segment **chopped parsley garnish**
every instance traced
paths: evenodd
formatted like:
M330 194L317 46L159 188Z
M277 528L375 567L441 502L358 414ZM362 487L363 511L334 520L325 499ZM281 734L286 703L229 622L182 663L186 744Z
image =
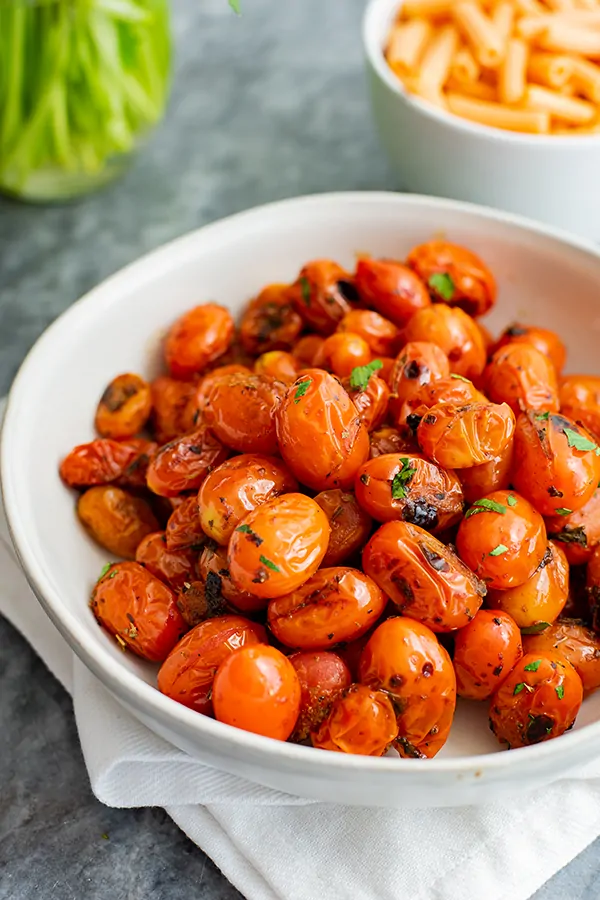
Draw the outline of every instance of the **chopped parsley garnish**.
M505 506L493 500L487 498L483 498L476 501L470 509L465 513L465 518L468 518L478 513L487 511L494 512L504 515L507 511Z
M411 466L408 458L401 458L400 461L402 468L393 478L391 486L392 499L403 499L407 496L405 488L410 481L417 470L416 468Z
M521 633L525 635L529 635L538 634L550 627L550 623L541 621L527 627L521 628Z
M239 532L247 534L251 534L253 533L251 528L247 525L246 524L242 524L235 529L238 533Z
M304 381L300 382L297 387L296 391L294 395L294 402L295 404L299 403L301 398L306 394L312 381L313 380L309 378Z
M455 285L450 275L446 272L441 272L432 274L428 281L429 286L441 297L447 301L451 300L454 296L455 292Z
M507 498L507 502L510 507L513 507L517 505L517 499L511 494L509 494Z
M513 695L517 695L523 691L526 685L522 682L516 685L513 691Z
M450 377L470 384L472 383L470 380L463 376L459 374L455 373L450 373Z
M280 573L281 571L279 567L265 556L261 555L259 558L259 561L268 568L275 572Z
M541 660L536 660L532 662L523 667L525 671L537 672L541 664Z
M107 574L110 569L112 565L112 563L106 563L103 567L100 573L98 580L100 580Z
M561 700L564 698L564 686L561 684L556 687L555 690L558 698Z
M561 516L566 516L572 513L573 510L572 510L568 508L558 508L557 510L556 508L556 513Z
M538 420L543 421L547 421L549 418L549 411L544 412L535 414L535 418Z
M263 543L263 539L257 534L246 524L242 524L235 529L235 531L242 533L248 536L248 539L258 547Z
M352 389L361 391L365 390L372 374L383 367L381 360L376 359L367 364L367 365L355 367L352 371L350 377L350 386Z
M594 442L570 428L564 428L563 431L567 439L569 446L580 451L595 451L597 455L600 455L600 450L595 442Z
M311 294L311 288L309 280L305 277L301 277L299 281L301 291L301 295L304 302L306 306L310 306Z
M508 551L508 547L503 544L498 544L491 552L490 550L489 556L496 557L502 555Z

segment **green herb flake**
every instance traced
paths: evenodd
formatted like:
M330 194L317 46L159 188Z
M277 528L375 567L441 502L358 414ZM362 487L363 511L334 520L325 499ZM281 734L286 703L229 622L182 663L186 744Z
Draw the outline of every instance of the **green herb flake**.
M98 581L102 579L108 572L111 569L112 563L109 562L104 565L102 569L98 578Z
M400 462L402 466L401 470L395 475L392 481L391 488L392 499L405 499L407 495L406 492L406 487L418 469L411 466L408 458L401 458Z
M108 579L112 579L117 576L117 572L116 570L112 570L114 571L111 571L108 577L110 578Z
M358 366L353 369L350 376L350 387L354 390L365 391L371 376L376 371L381 369L383 365L380 359L376 359L364 366Z
M564 697L564 685L560 684L562 685L558 685L555 689L558 699L562 700Z
M567 439L569 447L571 447L580 451L594 451L598 454L600 451L596 443L572 429L564 428L563 431Z
M549 411L544 412L535 414L535 418L538 420L543 421L548 421L549 417Z
M509 494L507 498L507 502L510 507L515 507L517 504L517 498L513 496L515 495Z
M488 511L489 512L495 512L504 515L507 511L505 506L493 500L487 498L483 498L476 501L470 509L465 513L465 518L468 518L475 514Z
M541 659L532 661L532 662L524 666L524 670L530 672L537 672L541 664Z
M559 515L562 516L566 516L571 514L574 510L567 508L559 508L554 511Z
M273 571L277 573L281 572L280 568L274 563L263 555L259 556L259 561L268 568Z
M451 373L450 376L451 378L463 381L464 382L469 384L473 384L470 380L463 376L456 373Z
M550 623L542 621L521 629L521 633L524 635L529 635L538 634L544 631L549 627L550 627Z
M251 534L253 533L251 528L246 524L243 524L234 529L238 532L247 534Z
M447 301L452 300L455 294L455 285L450 275L446 272L439 272L431 275L428 281L429 287L433 289L441 298Z
M301 398L306 394L312 381L313 380L309 378L304 381L300 382L297 387L296 391L294 395L294 402L295 404L299 403Z
M491 552L490 550L489 556L496 557L500 556L508 551L508 547L502 544L498 544Z
M309 280L305 277L301 277L299 281L301 292L302 299L306 306L310 306L311 296L311 288Z
M513 691L513 695L517 695L523 691L526 685L522 682L516 685Z

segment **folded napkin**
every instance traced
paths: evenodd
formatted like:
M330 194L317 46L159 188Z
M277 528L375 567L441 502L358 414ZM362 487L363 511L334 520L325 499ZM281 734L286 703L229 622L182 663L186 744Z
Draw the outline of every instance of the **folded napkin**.
M99 800L114 807L162 806L191 840L201 847L248 900L465 900L525 900L600 834L600 760L582 769L574 777L510 803L459 809L421 810L372 810L307 802L210 769L154 735L119 706L73 654L44 613L25 581L11 546L3 511L0 505L0 611L22 633L73 698L75 717L92 788Z

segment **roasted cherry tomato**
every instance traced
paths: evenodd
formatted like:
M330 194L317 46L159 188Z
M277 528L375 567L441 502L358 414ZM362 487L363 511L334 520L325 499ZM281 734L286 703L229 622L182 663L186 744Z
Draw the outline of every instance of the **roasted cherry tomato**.
M155 576L175 589L183 587L186 582L190 582L196 578L196 572L197 554L190 550L168 550L164 532L155 532L146 536L138 545L135 557L137 562L142 565Z
M174 591L136 562L124 562L111 565L103 572L92 593L90 602L91 610L98 621L110 634L114 635L123 649L128 648L138 655L153 662L159 662L165 659L187 628L178 608Z
M114 486L96 486L83 493L77 502L77 515L91 537L101 546L105 548L113 555L127 559L134 559L138 545L145 536L158 529L158 523L149 504L144 500Z
M277 441L275 423L275 414L285 395L286 388L284 384L269 377L260 375L239 373L215 379L207 399L203 412L204 421L224 444L243 453L254 453L271 454L277 451Z
M523 654L520 630L513 618L505 612L494 609L481 609L470 623L456 634L455 640L453 662L456 674L458 695L466 699L481 700L488 698L509 674Z
M348 567L332 567L321 569L294 591L270 601L268 611L268 624L275 637L284 645L300 649L315 650L327 649L342 641L353 640L368 630L383 612L388 600L376 584L359 570Z
M362 299L398 327L404 327L416 312L431 305L429 294L421 279L408 267L394 260L363 258L358 261L355 278L357 288Z
M439 404L448 404L460 407L474 403L488 403L487 399L480 391L476 389L472 382L462 376L452 374L446 377L436 379L420 386L399 406L394 407L396 423L399 428L403 428L406 424L409 416L417 410L421 413L424 409L428 409Z
M590 500L582 507L574 512L554 516L546 520L546 525L549 537L558 542L565 554L568 561L571 565L583 565L588 562L595 548L600 542L600 490L596 489Z
M289 388L285 400L278 409L276 421L280 452L291 471L302 483L317 491L335 487L346 488L353 484L355 473L369 455L369 443L368 432L360 420L354 404L338 380L331 375L319 369L310 369Z
M476 378L483 372L486 362L486 353L481 333L473 319L461 309L450 307L444 304L435 304L416 313L409 322L404 331L404 339L408 342L431 342L438 345L448 357L451 371L470 379Z
M513 474L512 478L515 488L531 501L544 516L567 515L581 508L592 498L600 479L600 458L597 454L598 448L591 436L583 427L561 415L555 414L544 415L531 412L519 416L515 433Z
M196 387L194 383L181 381L161 375L151 383L152 413L152 420L155 437L159 443L165 443L194 430L198 419L195 401Z
M519 324L513 324L504 331L495 346L495 350L508 344L523 343L532 345L551 361L557 373L561 372L564 366L566 358L566 349L564 344L557 334L550 330L536 326L527 326Z
M526 653L492 697L490 711L490 727L501 743L506 743L511 748L534 744L557 737L572 727L582 702L583 692L581 679L572 665L555 651L542 653Z
M192 549L200 552L206 540L206 536L200 524L197 494L191 496L187 497L173 511L167 522L165 530L166 542L168 550L177 550Z
M296 480L281 461L275 458L251 454L243 454L224 462L210 473L204 481L199 491L198 498L200 521L205 534L220 544L227 545L235 529L248 513L263 503L281 494L296 491L298 487Z
M366 386L353 387L353 383L362 385L362 379L354 378L343 379L342 384L356 408L360 419L367 431L371 431L380 426L384 421L388 411L388 404L391 391L384 380L373 373L368 379Z
M376 520L382 522L400 520L414 524L433 532L440 532L458 522L463 513L463 492L456 474L452 471L444 470L419 455L406 456L394 454L387 454L368 460L357 473L355 488L358 503Z
M320 492L314 499L324 511L330 523L331 531L328 548L322 563L323 567L337 566L344 562L356 552L362 549L370 535L372 524L371 516L358 504L355 494L337 489Z
M268 600L241 590L234 585L229 574L226 548L209 541L203 551L199 561L199 574L205 585L207 599L211 604L216 605L225 603L245 613L257 612L266 608Z
M457 550L462 560L490 587L504 590L522 585L531 577L543 560L547 547L547 536L543 519L527 500L515 493L508 491L498 491L477 501L467 512L459 528L456 541Z
M189 310L174 323L168 334L165 345L165 358L171 374L177 378L189 378L195 374L203 371L212 363L226 352L232 340L234 332L234 322L228 310L216 304L207 303Z
M324 651L299 651L287 657L297 673L301 691L299 716L291 738L295 741L303 741L307 739L311 731L317 729L329 713L332 703L341 692L350 686L352 679L348 667L336 653Z
M561 412L566 416L580 423L589 430L596 439L600 441L600 376L570 375L561 379L559 386L559 397Z
M345 331L339 331L326 338L316 356L314 364L316 368L322 368L332 372L340 378L348 377L356 367L367 365L371 359L371 349L366 340L360 335Z
M539 567L525 583L507 590L490 590L488 594L488 605L506 612L511 615L519 627L525 629L538 628L555 621L561 613L567 601L569 589L569 565L561 547L549 541L546 552Z
M158 673L158 687L161 692L183 705L207 715L212 715L213 708L211 699L214 677L218 667L226 657L244 646L266 643L266 633L262 626L239 616L227 615L203 622L187 633L165 660Z
M338 326L338 331L351 333L359 335L367 342L374 357L385 356L396 356L400 339L400 331L396 325L373 310L356 309L349 312L341 321Z
M153 492L162 496L175 496L183 491L197 490L210 470L225 460L228 454L227 450L207 427L201 427L200 429L180 438L176 439L162 447L152 459L147 471L147 485Z
M82 488L105 484L126 478L128 470L134 465L139 467L140 455L149 442L135 439L119 442L105 437L77 446L65 457L60 465L60 476L69 487Z
M274 647L259 644L246 646L227 656L219 666L213 683L213 702L215 717L220 721L244 730L283 741L288 739L295 727L300 710L301 688L295 669L288 659Z
M514 452L514 434L498 456L493 458L490 462L480 465L457 470L457 474L461 482L466 503L471 504L493 492L505 489L509 486L510 482Z
M288 284L272 284L264 288L247 306L240 321L240 340L245 350L252 355L258 355L270 351L290 349L300 333L303 323L302 319L294 309L291 303Z
M446 354L434 343L423 341L417 341L406 344L397 357L391 376L391 388L400 404L411 401L414 396L418 394L423 386L445 378L450 375L450 365Z
M95 419L95 428L102 437L117 439L125 439L133 437L144 428L152 409L152 402L150 385L139 376L135 374L127 373L113 379L103 393L97 408Z
M279 597L295 590L313 575L320 565L328 546L330 527L327 517L319 505L309 497L296 493L288 493L264 503L251 512L235 530L231 538L228 549L229 571L234 584L240 589L264 598Z
M585 696L600 688L600 638L580 619L561 618L539 633L523 636L523 644L524 652L530 655L544 655L548 652L559 655L568 661L576 670L582 681Z
M264 375L273 378L286 384L290 384L298 378L299 370L298 361L291 353L281 350L273 350L262 354L255 362L254 367L255 374Z
M420 527L403 522L388 522L376 531L363 552L363 568L404 614L420 621L436 632L447 632L461 628L469 623L481 606L486 590L485 586L467 567L452 550Z
M433 299L459 307L472 316L482 316L493 307L496 297L496 283L491 271L475 253L461 246L439 240L433 240L412 249L407 258L407 263L421 278L427 284Z
M130 448L137 451L131 462L127 465L119 477L116 482L120 487L135 489L146 488L147 480L147 472L151 461L160 447L157 443L138 438L127 441Z
M432 631L423 624L410 618L392 617L378 626L364 648L359 665L360 681L373 689L381 689L394 699L399 731L396 745L401 757L433 757L440 751L448 736L456 704L456 681L451 659Z
M398 726L394 709L389 697L381 691L370 689L362 684L353 684L332 702L328 715L311 735L313 746L322 749L359 755L372 756L382 756L398 735Z
M221 384L221 379L231 375L242 375L246 376L252 374L253 369L243 364L233 363L234 364L222 365L214 368L202 377L195 385L194 394L190 404L190 410L194 428L200 424L204 424L204 412L211 394L214 384ZM254 366L254 360L250 365Z
M309 262L301 269L297 279L290 289L290 299L296 311L310 328L323 335L332 334L343 317L350 311L352 303L358 302L360 298L351 276L335 262L325 259Z
M494 352L483 374L484 391L491 401L498 403L508 403L516 414L526 410L557 412L559 407L556 372L550 359L529 343L510 343L500 347Z
M312 369L315 365L315 360L324 342L324 338L315 334L309 334L300 338L292 349L292 354L298 361L299 366Z
M508 404L476 403L458 406L447 403L440 403L426 411L417 428L417 440L425 456L441 466L456 469L469 468L491 462L503 453L512 442L515 429L515 417Z

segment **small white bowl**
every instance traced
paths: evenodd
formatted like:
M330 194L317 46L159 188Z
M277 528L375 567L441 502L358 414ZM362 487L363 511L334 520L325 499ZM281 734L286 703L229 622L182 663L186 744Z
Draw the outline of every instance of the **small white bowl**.
M111 277L63 314L43 335L24 362L10 393L0 451L2 486L8 520L19 557L42 606L78 656L123 706L160 736L214 767L291 794L340 803L389 807L467 805L496 799L564 777L573 767L598 755L600 746L600 692L585 701L573 732L542 745L505 752L489 732L487 704L460 703L449 741L438 757L430 761L355 757L275 741L224 725L178 704L156 690L156 668L125 652L97 625L88 606L90 591L109 555L89 540L75 517L73 494L59 481L58 463L73 445L93 438L94 407L106 383L120 371L136 371L150 377L160 370L163 336L170 322L188 308L207 299L226 304L234 313L267 282L292 280L306 260L329 256L351 269L359 252L402 259L411 247L441 233L483 255L499 281L499 303L488 322L495 331L517 318L555 328L567 342L572 366L581 371L598 371L597 339L599 322L600 253L592 246L511 216L445 200L395 194L363 193L309 197L268 205L205 227L158 250Z
M439 109L409 94L387 64L383 52L391 26L401 5L400 0L370 0L363 21L363 38L375 121L384 147L404 189L417 192L475 202L531 217L571 231L593 240L600 240L600 135L562 136L526 135L478 125Z

